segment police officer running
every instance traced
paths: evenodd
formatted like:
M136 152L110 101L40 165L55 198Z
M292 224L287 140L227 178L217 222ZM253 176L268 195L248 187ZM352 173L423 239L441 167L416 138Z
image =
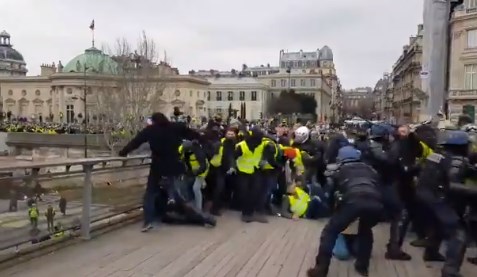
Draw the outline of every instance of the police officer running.
M441 260L439 250L442 239L447 239L447 250L445 256L445 262L441 272L441 277L455 277L462 276L459 272L463 261L466 248L466 232L459 215L454 208L455 206L452 200L453 195L459 195L455 191L463 185L466 178L475 174L466 157L467 157L469 138L467 133L463 131L449 130L440 132L438 144L443 147L439 152L430 154L423 163L418 179L418 184L416 190L416 196L425 210L425 214L431 218L431 223L434 231L429 236L429 241L424 253L424 260L429 261L433 260L437 261Z
M381 214L383 210L383 205L378 183L379 179L378 175L374 169L360 160L361 153L352 146L345 146L338 151L337 162L333 171L328 173L332 184L334 194L338 197L336 210L321 233L320 244L315 266L308 270L308 277L322 277L327 276L329 267L331 260L333 248L338 235L359 218L358 236L359 246L355 268L358 273L363 276L368 276L369 261L371 256L373 240L372 228L378 223ZM327 170L332 170L333 165L329 165Z

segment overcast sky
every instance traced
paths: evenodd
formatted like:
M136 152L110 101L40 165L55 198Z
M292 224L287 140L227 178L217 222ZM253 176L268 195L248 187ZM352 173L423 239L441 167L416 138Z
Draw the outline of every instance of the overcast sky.
M38 75L40 64L62 61L64 65L72 58L91 46L91 33L88 27L93 18L96 23L95 34L98 48L104 45L113 45L117 37L124 37L135 43L143 30L157 42L162 57L167 50L168 60L184 74L193 69L217 69L221 70L240 69L243 62L250 66L265 64L278 65L279 49L313 51L327 44L333 50L337 72L344 87L373 86L383 73L391 70L392 65L402 52L402 47L417 30L417 24L422 22L423 0L218 0L84 0L80 1L66 0L0 0L0 30L5 29L11 34L14 47L22 53L27 63L30 75Z

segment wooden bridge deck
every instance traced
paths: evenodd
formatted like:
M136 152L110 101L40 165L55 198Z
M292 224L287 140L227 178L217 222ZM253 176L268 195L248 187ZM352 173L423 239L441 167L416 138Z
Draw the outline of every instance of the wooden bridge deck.
M231 212L219 219L218 226L214 229L186 226L165 226L146 234L139 233L140 224L131 225L87 242L68 247L1 272L0 276L42 277L57 276L113 277L128 276L140 277L144 276L187 277L239 276L243 277L256 276L266 277L279 276L287 277L304 276L307 269L312 265L317 249L318 237L325 222L303 221L296 222L280 218L273 218L269 224L250 223L245 225L239 221L239 215ZM388 234L386 224L375 227L375 244L371 266L370 276L403 277L429 277L439 276L440 263L425 264L422 260L422 250L406 246L406 250L412 254L414 259L409 262L392 262L384 259L384 247ZM355 276L352 261L342 262L334 260L328 276L335 277ZM463 272L464 276L472 276L471 270L475 271L475 267L465 262Z

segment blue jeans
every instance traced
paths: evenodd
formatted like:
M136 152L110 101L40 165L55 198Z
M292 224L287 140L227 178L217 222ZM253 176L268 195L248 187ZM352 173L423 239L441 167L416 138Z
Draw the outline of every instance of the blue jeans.
M306 214L306 218L311 219L316 219L326 217L330 215L330 211L331 211L326 202L324 199L318 196L310 196L311 198L310 203L309 201L308 206Z
M204 186L205 180L204 178L200 176L196 176L195 179L193 186L194 199L196 208L202 212L203 204L202 187Z
M150 224L156 219L157 215L156 204L156 200L160 198L161 190L159 184L161 177L154 174L150 173L148 177L147 185L146 190L143 197L143 205L144 221L144 225Z

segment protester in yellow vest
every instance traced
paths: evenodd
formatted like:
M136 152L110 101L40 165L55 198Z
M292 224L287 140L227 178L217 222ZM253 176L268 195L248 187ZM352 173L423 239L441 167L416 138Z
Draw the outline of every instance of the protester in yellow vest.
M262 142L263 152L261 160L260 170L261 178L261 182L265 183L266 188L266 192L262 196L260 200L260 205L263 205L265 209L272 213L273 207L271 206L271 202L272 192L275 192L278 188L278 176L279 170L283 168L278 162L283 154L281 148L274 141L269 138L264 138Z
M28 214L32 228L33 229L37 229L38 223L39 211L35 203L33 203L31 207L28 210Z
M195 141L194 142L185 140L179 148L179 153L182 159L186 165L188 174L194 178L194 183L192 187L194 194L195 205L197 209L202 210L203 206L203 202L202 189L206 186L205 179L209 170L209 163L206 155L204 151L199 143Z
M327 216L330 211L325 202L317 195L312 197L299 186L294 183L288 187L287 192L288 195L284 196L282 208L281 216L292 219L296 220L300 218L316 219Z
M64 231L62 226L61 223L58 223L58 225L57 223L55 227L54 225L54 229L53 238L56 239L60 239L64 237L65 233L65 231Z
M241 203L242 209L242 221L247 222L255 221L264 223L269 222L263 214L263 206L260 205L260 200L264 193L266 193L266 188L264 183L260 181L260 177L259 170L263 154L263 146L262 142L263 136L263 132L257 127L253 127L250 134L243 141L237 144L235 154L238 176L238 182L240 193L242 199Z
M230 127L226 132L224 137L214 146L214 154L210 161L211 166L209 174L207 178L208 182L206 189L204 191L205 205L204 209L214 215L219 216L221 215L221 211L224 191L227 179L236 172L235 158L234 154L236 142L236 131ZM232 198L232 192L227 197ZM238 193L234 193L234 195L238 195Z

